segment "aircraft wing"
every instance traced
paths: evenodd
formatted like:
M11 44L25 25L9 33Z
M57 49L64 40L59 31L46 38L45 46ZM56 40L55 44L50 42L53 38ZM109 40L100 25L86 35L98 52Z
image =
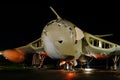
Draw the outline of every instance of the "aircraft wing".
M93 54L97 54L104 55L102 54L107 55L112 55L116 54L119 55L120 53L120 45L116 44L106 40L99 37L97 37L93 35L86 32L84 32L84 40L86 41L83 41L84 45L84 51L86 51L86 53Z
M30 43L25 46L19 47L14 49L19 50L20 50L24 52L25 53L36 53L42 51L43 51L43 47L42 43L41 38L38 38L38 39Z
M43 48L41 41L41 38L38 38L38 39L24 46L12 49L8 49L1 51L0 50L0 55L4 56L7 60L14 62L21 62L25 60L25 55L27 54L40 53L42 51L44 51Z

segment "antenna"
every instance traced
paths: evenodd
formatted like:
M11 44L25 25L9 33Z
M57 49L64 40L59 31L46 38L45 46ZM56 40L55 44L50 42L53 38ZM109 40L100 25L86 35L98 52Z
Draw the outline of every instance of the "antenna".
M54 9L50 6L50 8L57 17L57 19L59 19L60 21L61 18Z

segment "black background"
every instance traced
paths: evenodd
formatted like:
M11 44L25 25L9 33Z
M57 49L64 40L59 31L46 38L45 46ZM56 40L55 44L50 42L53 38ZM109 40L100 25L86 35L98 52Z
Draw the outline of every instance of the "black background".
M108 40L115 43L120 44L120 28L119 30L120 22L120 15L119 8L120 6L118 2L106 1L106 2L99 1L97 2L93 1L86 2L88 1L83 2L72 0L73 1L65 0L57 0L54 1L50 0L44 1L44 2L41 0L39 3L41 4L0 4L0 50L5 49L17 47L25 45L33 41L34 40L38 39L41 35L42 30L46 24L47 23L52 20L55 19L56 19L56 15L51 11L49 7L52 6L60 16L64 19L66 19L72 22L77 26L84 31L88 32L92 34L98 35L99 34L112 34L114 35L106 39Z

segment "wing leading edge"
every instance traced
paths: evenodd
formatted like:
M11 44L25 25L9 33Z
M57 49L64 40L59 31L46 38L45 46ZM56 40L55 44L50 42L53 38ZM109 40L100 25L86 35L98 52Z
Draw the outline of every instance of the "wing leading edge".
M24 46L12 49L8 49L1 51L0 50L0 55L4 56L7 60L18 63L19 62L23 62L25 59L25 55L27 54L40 53L42 51L44 51L43 48L41 41L41 38L38 38L38 39Z
M120 51L120 45L116 44L101 38L95 36L86 32L84 32L85 39L87 43L88 44L84 46L85 49L87 53L91 54L95 54L106 55L112 55L117 54L118 55Z

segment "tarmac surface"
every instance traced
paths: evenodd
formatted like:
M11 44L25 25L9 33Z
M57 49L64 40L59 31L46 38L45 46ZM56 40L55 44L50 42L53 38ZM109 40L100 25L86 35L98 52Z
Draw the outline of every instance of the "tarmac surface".
M50 70L44 69L46 70L42 69L44 70L34 69L17 69L7 70L7 69L5 70L1 69L0 72L0 80L120 80L120 72L118 71L102 70L97 70L89 71L91 70L86 71L76 70L78 71L73 71L57 70Z

